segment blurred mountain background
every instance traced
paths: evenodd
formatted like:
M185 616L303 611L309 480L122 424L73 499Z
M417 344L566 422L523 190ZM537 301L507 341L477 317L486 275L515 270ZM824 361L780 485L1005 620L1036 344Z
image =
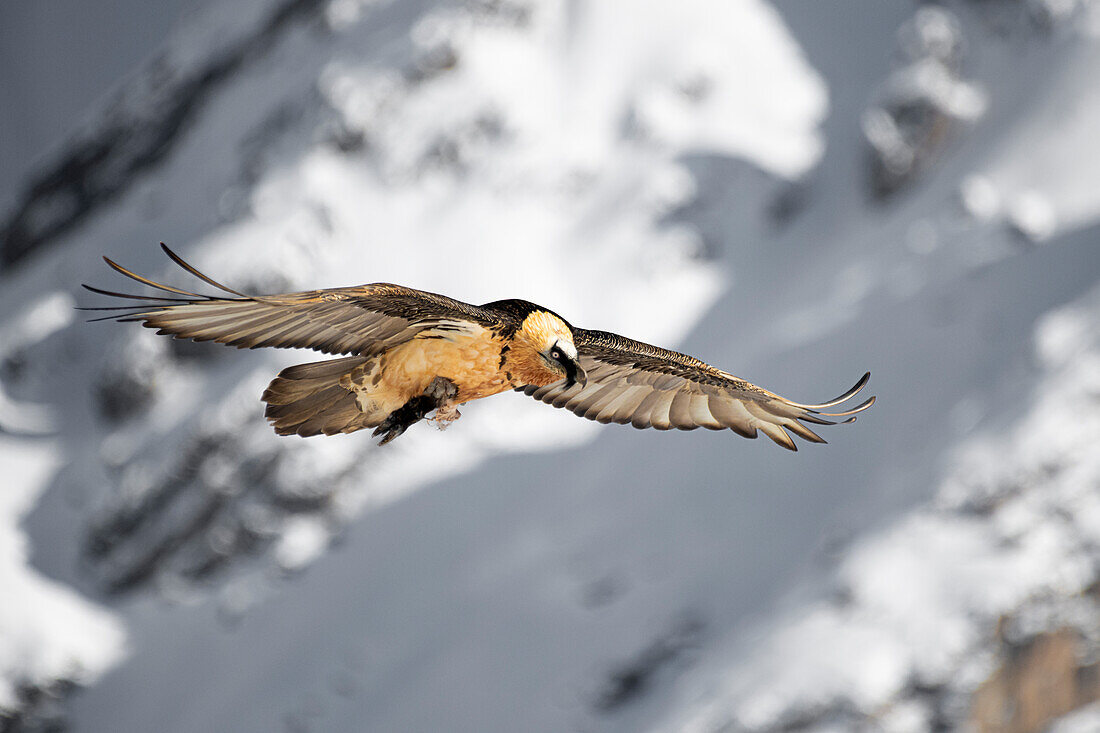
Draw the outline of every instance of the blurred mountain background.
M945 0L940 3L770 0L604 3L575 0L179 0L173 3L16 3L0 5L0 727L0 731L594 731L1100 731L1100 137L1100 4L1086 0ZM678 348L800 402L829 398L870 368L876 408L795 454L724 432L663 433L592 424L514 393L470 406L446 434L421 425L382 450L361 434L309 440L277 438L263 420L259 394L279 368L315 357L283 351L246 352L165 339L138 327L88 322L72 306L103 304L78 284L128 289L99 256L176 285L195 285L159 253L160 240L230 287L263 293L391 280L479 303L514 296L546 304L576 323Z

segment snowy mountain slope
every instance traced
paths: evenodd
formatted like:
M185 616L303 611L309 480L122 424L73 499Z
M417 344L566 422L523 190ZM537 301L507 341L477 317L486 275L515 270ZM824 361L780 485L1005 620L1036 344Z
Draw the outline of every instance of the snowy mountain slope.
M240 66L185 127L167 155L76 229L3 280L4 315L35 293L68 295L105 251L155 276L170 272L149 243L164 238L221 279L267 289L393 279L479 301L518 294L550 303L577 322L679 346L796 399L823 398L870 366L880 402L871 414L794 456L722 433L660 434L594 426L513 395L475 406L445 435L413 430L384 454L356 439L280 442L261 424L256 396L277 368L309 357L182 348L144 332L63 323L56 335L18 349L30 375L3 382L12 403L51 407L59 435L43 445L71 458L25 520L35 569L91 593L125 622L130 656L69 704L74 724L88 730L629 730L731 720L729 679L766 671L741 662L753 639L786 639L831 588L831 557L869 557L859 537L929 499L956 447L974 432L1023 418L1034 389L1031 337L1042 315L1089 290L1100 276L1096 229L1059 212L1042 248L1029 245L1012 219L973 207L972 176L988 179L998 202L1012 199L993 173L1028 150L1002 144L1027 127L1039 90L1086 77L1088 37L1063 30L1044 38L1025 16L991 22L987 4L948 6L966 46L959 73L989 96L985 116L953 127L888 203L874 203L862 121L900 67L895 31L914 18L913 8L846 3L742 3L670 16L653 6L626 20L584 5L329 3ZM1030 125L1035 142L1059 149L1087 181L1090 139ZM214 36L206 25L169 51L182 69L205 68ZM795 645L774 667L791 703L772 712L816 708L787 682L806 650ZM888 669L905 670L902 651L880 655ZM251 38L260 21L237 22L234 37ZM874 575L851 572L849 584L862 589ZM837 681L836 701L856 694Z
M220 25L221 7L184 32L32 189L5 229L4 313L16 318L86 279L101 283L109 273L95 262L105 252L146 273L165 271L151 242L163 238L224 280L264 289L382 280L401 281L480 302L519 294L656 341L675 339L713 299L721 281L688 228L663 225L660 217L691 195L691 179L677 161L684 150L742 156L778 176L799 175L821 152L815 129L824 109L824 91L767 5L747 1L730 5L715 25L708 7L636 11L612 54L603 29L621 20L594 7L330 3L257 3ZM36 565L86 588L120 593L154 585L169 598L229 576L222 599L227 614L239 613L267 588L270 566L247 558L266 553L283 569L298 569L318 556L346 521L367 505L380 506L431 480L460 472L497 453L565 446L595 435L594 426L517 399L474 410L444 437L417 430L384 455L360 438L292 443L276 439L260 418L256 397L271 374L294 357L283 354L223 354L179 347L135 329L67 322L39 338L4 342L6 361L23 366L5 379L7 430L22 429L29 412L53 414L41 449L67 457L50 491L70 498L90 517L83 545L41 546ZM71 537L81 534L76 521L39 514L39 531ZM29 668L8 670L11 677L46 686L52 675ZM761 78L784 85L783 97L770 97ZM94 582L74 574L76 552ZM10 628L3 643L13 645L25 630ZM25 481L14 488L24 497L36 489ZM103 648L117 650L118 638L102 637ZM455 273L455 252L469 264Z
M188 689L194 702L179 730L234 722L251 730L267 729L285 719L324 731L361 726L371 730L512 730L520 720L525 730L637 730L675 709L680 696L709 693L708 676L683 678L685 665L724 666L741 658L724 647L729 638L754 628L792 584L821 569L815 556L849 532L885 515L899 502L900 478L867 467L895 441L915 440L906 422L914 401L895 401L885 419L892 429L839 437L817 453L802 451L790 462L775 461L775 451L753 460L760 443L729 444L724 435L612 432L573 452L497 459L464 476L438 481L350 526L337 547L226 631L216 628L216 603L190 610L150 608L136 626L142 630L132 660L72 702L74 717L90 726L139 730L159 720L166 689ZM928 328L932 346L973 339L996 310L1013 306L1009 288L1026 286L1038 259L1014 262L1013 272L992 280L974 297L988 307L948 329ZM1085 240L1057 249L1068 256L1050 274L1070 289L1092 251ZM821 356L810 346L757 365L768 372L786 360ZM973 368L980 372L1006 360L990 351ZM897 323L897 310L883 315L876 339ZM861 320L839 339L862 338L868 325ZM1030 324L1009 335L1025 350ZM192 655L203 664L178 666L171 661ZM632 674L642 681L625 693L623 678ZM122 709L109 703L128 695L137 698ZM858 480L837 484L830 476L854 477ZM276 701L256 714L258 701ZM211 677L209 668L233 671ZM914 355L899 353L897 365Z
M1046 723L1073 707L1059 687L1050 692L1052 710L1038 716L1025 708L1034 701L1000 703L989 723L983 720L982 683L1041 634L1073 632L1076 666L1069 670L1091 702L1097 693L1086 674L1100 638L1100 610L1096 596L1100 563L1100 458L1095 448L1100 417L1096 404L1100 389L1100 288L1090 293L1039 321L1035 338L1042 374L1021 420L969 439L930 505L861 540L845 553L833 579L832 598L794 609L746 647L723 655L738 660L701 710L661 726L662 730L774 730L798 721L799 730L872 729L897 730L960 729L968 720L984 729L994 728L1004 705L1021 707L1004 722L1030 714ZM1053 689L1059 679L1048 670L1045 684Z

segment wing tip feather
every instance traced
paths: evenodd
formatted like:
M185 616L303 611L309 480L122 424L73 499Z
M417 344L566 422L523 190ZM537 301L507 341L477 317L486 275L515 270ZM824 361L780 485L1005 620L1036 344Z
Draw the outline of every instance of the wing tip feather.
M868 370L851 388L841 395L831 400L819 404L798 403L788 399L783 398L786 403L792 406L817 412L825 408L838 405L849 400L861 391L868 384L871 374Z
M223 291L247 299L251 297L227 287L205 275L188 263L171 249L162 241L159 245L163 251L173 262L192 275L217 288Z

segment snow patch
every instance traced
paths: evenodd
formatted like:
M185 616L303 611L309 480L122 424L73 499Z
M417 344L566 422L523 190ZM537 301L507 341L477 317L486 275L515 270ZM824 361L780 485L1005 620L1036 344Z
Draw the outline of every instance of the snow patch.
M1003 150L978 175L996 191L996 198L1005 203L1000 210L1009 225L1031 240L1043 241L1058 233L1072 230L1100 217L1100 189L1095 184L1095 171L1100 169L1100 148L1094 144L1096 129L1100 128L1100 89L1092 82L1100 66L1100 47L1093 38L1085 37L1073 40L1062 71L1044 93L1039 103L1031 104L1012 129L1003 134ZM963 199L973 198L963 191Z
M321 555L327 547L331 536L331 530L320 520L314 517L293 517L284 524L282 534L274 549L275 560L283 570L297 570L311 563Z
M24 685L44 687L60 680L88 684L121 660L125 652L125 631L116 616L82 598L69 588L44 578L29 567L25 538L19 528L19 520L34 504L61 460L58 447L52 442L39 439L32 441L0 436L0 463L4 468L4 484L0 496L0 582L6 601L0 604L0 710L15 710L19 705L18 688Z
M1100 729L1100 703L1095 703L1073 712L1059 719L1048 729L1048 733L1093 733Z

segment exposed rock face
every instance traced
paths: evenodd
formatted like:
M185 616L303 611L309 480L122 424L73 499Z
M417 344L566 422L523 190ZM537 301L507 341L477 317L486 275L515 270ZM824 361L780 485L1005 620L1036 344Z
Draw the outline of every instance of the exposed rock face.
M1094 652L1075 629L1064 628L1037 636L1018 646L1001 642L1002 663L995 673L976 690L972 698L969 721L980 733L1035 733L1045 730L1055 720L1070 712L1100 699L1100 668L1089 652Z
M862 121L863 132L871 150L870 183L873 194L880 198L888 197L934 163L936 157L948 142L959 123L974 121L983 113L987 103L985 91L964 77L965 40L958 18L949 9L936 5L925 5L898 32L898 67L888 78L878 93L878 101L865 112Z

